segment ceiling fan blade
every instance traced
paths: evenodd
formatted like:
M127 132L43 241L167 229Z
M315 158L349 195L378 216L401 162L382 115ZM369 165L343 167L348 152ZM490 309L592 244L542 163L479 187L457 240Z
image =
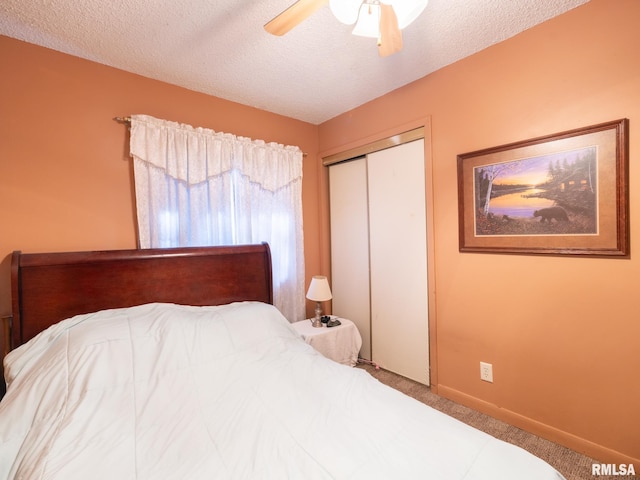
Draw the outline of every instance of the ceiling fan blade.
M400 51L403 45L401 29L399 29L397 17L393 8L391 5L380 3L380 36L378 40L378 45L379 55L384 57Z
M329 3L329 0L298 0L283 12L264 25L265 30L269 33L274 35L281 36L288 32L311 15L320 8Z

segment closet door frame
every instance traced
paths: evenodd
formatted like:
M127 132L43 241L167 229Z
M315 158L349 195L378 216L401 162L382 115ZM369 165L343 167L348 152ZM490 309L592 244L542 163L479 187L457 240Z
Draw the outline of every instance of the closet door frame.
M427 271L429 328L429 352L430 386L433 393L438 393L437 335L437 310L435 295L436 287L434 219L433 204L434 197L433 178L433 162L431 148L431 117L424 117L403 125L386 129L377 134L347 143L342 146L321 153L322 164L319 168L325 167L324 178L328 179L328 166L386 148L415 140L420 138L424 138L426 219L427 231L427 257L428 267ZM321 194L326 195L324 203L327 207L327 216L329 202L328 198L329 190L327 184Z

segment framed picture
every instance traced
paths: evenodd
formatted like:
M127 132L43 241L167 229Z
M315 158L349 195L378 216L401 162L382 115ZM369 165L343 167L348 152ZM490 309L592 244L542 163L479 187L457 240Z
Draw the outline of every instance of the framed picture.
M628 179L628 119L623 119L464 154L458 156L459 238L459 251L466 252L564 255L629 258Z

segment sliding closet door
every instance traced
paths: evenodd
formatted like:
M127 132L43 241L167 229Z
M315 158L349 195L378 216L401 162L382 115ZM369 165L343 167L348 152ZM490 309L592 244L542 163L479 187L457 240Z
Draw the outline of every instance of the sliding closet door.
M369 249L366 159L361 158L334 165L329 168L331 229L332 309L334 314L351 320L355 323L363 339L361 354L362 358L371 359L369 275Z
M429 361L426 224L424 151L424 139L410 142L367 155L369 214L369 231L372 359L384 368L425 384L429 384Z

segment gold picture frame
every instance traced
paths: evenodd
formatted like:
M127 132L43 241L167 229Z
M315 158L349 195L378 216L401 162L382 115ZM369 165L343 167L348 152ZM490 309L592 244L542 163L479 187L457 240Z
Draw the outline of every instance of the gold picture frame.
M565 255L596 257L629 257L628 179L628 119L622 119L514 143L458 155L459 252Z

